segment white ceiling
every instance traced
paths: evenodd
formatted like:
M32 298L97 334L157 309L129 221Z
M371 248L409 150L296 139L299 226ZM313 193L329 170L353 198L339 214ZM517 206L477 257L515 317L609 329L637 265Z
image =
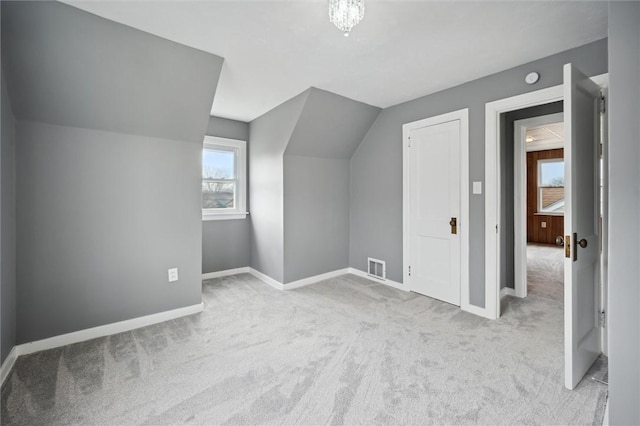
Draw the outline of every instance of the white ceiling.
M606 37L607 33L607 2L521 1L482 2L436 1L384 1L366 0L365 18L346 39L328 20L327 1L154 1L140 0L118 1L66 1L67 3L95 14L177 42L222 56L225 60L212 110L212 115L249 121L312 86L383 108L403 102Z
M557 142L564 142L564 122L550 124L534 127L530 127L526 129L525 137L526 143Z

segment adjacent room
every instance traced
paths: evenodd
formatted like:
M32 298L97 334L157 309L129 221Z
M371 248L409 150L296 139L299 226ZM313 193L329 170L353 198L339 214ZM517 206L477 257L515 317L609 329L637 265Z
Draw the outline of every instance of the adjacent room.
M64 1L1 1L1 268L0 419L5 425L96 424L403 424L640 424L640 288L640 116L640 2L502 2L341 0L232 2L226 1Z

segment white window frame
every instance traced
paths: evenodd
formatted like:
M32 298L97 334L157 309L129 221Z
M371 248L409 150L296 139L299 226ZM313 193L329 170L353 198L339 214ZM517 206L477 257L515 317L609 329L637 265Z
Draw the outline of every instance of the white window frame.
M232 150L236 153L235 160L236 182L235 209L206 209L202 208L202 221L217 220L245 219L248 213L246 210L246 199L247 195L246 186L246 164L247 160L246 153L246 141L209 136L205 136L203 144L203 152L207 149Z
M564 162L564 158L560 157L559 158L555 158L539 159L537 162L537 208L536 215L559 216L564 216L564 212L544 211L542 204L542 190L543 186L541 185L542 181L542 163Z

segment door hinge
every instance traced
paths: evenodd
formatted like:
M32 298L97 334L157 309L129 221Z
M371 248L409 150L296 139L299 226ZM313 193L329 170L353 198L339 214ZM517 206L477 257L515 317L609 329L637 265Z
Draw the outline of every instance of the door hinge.
M606 312L604 309L599 312L599 326L602 328L606 328Z
M411 266L409 266L408 269L408 275L411 276Z
M499 233L498 226L497 224L496 226L496 234L498 234Z
M411 148L411 138L409 135L408 140L408 148Z
M600 97L600 114L605 114L606 110L606 99L605 97L601 92Z

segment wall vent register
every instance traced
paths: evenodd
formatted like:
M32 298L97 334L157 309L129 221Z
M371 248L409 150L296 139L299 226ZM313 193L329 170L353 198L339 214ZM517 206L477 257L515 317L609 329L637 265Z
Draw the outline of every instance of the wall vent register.
M384 261L372 258L368 258L368 270L367 272L369 276L382 280L386 280L386 262Z

